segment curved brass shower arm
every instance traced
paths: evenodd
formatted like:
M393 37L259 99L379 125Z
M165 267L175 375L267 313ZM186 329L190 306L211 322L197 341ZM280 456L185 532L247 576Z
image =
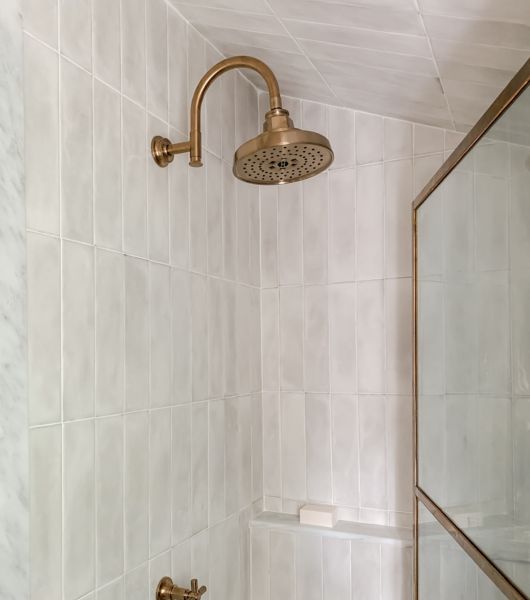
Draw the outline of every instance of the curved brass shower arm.
M191 104L190 115L190 141L173 144L168 140L159 136L154 138L152 144L152 155L159 166L165 166L172 161L175 154L190 152L190 166L198 167L202 166L201 117L201 108L205 93L213 82L221 75L230 70L241 68L247 68L258 72L263 78L268 88L270 106L271 110L282 107L282 103L278 81L270 68L261 60L248 56L238 56L225 59L213 66L200 80L194 92Z

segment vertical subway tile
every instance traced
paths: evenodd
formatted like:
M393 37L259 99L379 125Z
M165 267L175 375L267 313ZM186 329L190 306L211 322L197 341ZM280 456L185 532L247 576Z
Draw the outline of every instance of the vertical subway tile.
M210 275L221 276L223 273L223 256L222 207L222 179L221 160L212 155L208 155L207 184L207 226L208 248L208 272Z
M198 31L188 24L188 102L188 106L197 85L207 69L206 67L205 40L198 32Z
M168 169L162 169L149 157L148 164L148 236L149 258L160 262L169 263L169 188ZM148 137L149 141L154 135L167 136L167 126L157 119L149 115L148 122Z
M251 282L250 271L250 196L249 185L237 179L236 184L236 212L237 234L237 280L241 283L249 284Z
M349 540L335 538L323 536L323 565L324 589L323 600L333 600L337 598L349 598L351 587L351 549Z
M296 584L296 596L297 600L322 600L323 577L322 566L322 539L320 535L310 534L298 533L296 537L295 558Z
M353 281L355 277L355 172L352 168L346 170L334 171L330 173L329 220L329 282Z
M305 411L306 444L307 458L307 494L309 502L316 502L331 504L332 500L332 494L331 417L330 396L323 394L306 394Z
M326 172L303 183L303 230L304 272L304 281L306 283L327 284L328 276L328 177Z
M380 598L381 590L381 548L380 544L374 542L361 540L352 540L351 547L351 578L352 590L356 590L357 597L361 600L366 600Z
M197 533L208 527L208 407L206 403L197 404L192 406L191 435L191 450L192 466L191 473L192 507L191 515L192 521L192 532Z
M206 194L206 181L208 166L198 169L190 169L188 174L189 186L190 233L190 265L192 270L201 273L206 273L207 269L207 227Z
M149 556L149 420L147 412L137 412L125 416L125 455L124 486L125 570L129 571L145 562Z
M263 289L261 293L261 321L262 325L261 329L262 343L262 368L263 390L275 390L279 389L279 356L280 352L279 339L280 332L279 327L279 289Z
M359 282L357 286L357 342L358 364L358 393L385 393L385 354L384 321L384 284L383 280Z
M305 500L307 495L306 476L306 443L305 420L305 398L303 393L286 393L281 393L282 461L282 489L284 498L295 500Z
M171 555L170 551L167 551L154 557L149 560L149 587L151 595L153 590L156 590L158 584L161 578L170 573L171 567Z
M56 54L29 36L24 37L24 130L25 189L27 220L27 226L32 229L53 233L59 233L59 79L58 58ZM32 15L38 2L32 0ZM39 15L39 23L34 25L46 23ZM26 28L28 14L24 12Z
M280 292L280 379L281 389L290 390L303 390L303 287L281 287Z
M306 286L304 300L304 385L306 391L317 392L329 391L329 325L328 302L328 289L323 286Z
M282 493L282 478L280 466L281 464L281 419L280 400L279 393L275 392L263 392L262 396L263 416L263 474L264 496L281 497Z
M381 584L382 582L381 596L382 600L406 600L412 596L412 549L409 547L400 547L399 545L381 544Z
M221 138L222 134L222 122L223 118L221 97L223 90L221 79L218 79L212 83L204 100L205 118L205 145L214 156L221 158L222 148L221 149L222 142ZM207 44L205 48L206 69L210 68L224 58L219 51L209 44Z
M384 160L387 161L398 159L411 157L413 153L413 134L412 136L413 125L407 122L395 119L386 118L384 121Z
M58 0L23 0L22 4L23 24L25 30L54 48L58 47Z
M173 580L186 582L192 578L191 565L191 558L190 541L187 540L177 545L172 547L171 554L171 571Z
M410 279L394 279L385 281L385 316L387 369L386 378L387 392L394 394L410 394L412 385L411 377L412 369L412 326L411 322L412 316L411 308L412 292Z
M303 230L302 207L302 188L300 184L296 184L289 186L280 186L278 194L278 228L279 284L294 284L303 282Z
M387 509L386 468L386 433L385 410L385 399L381 396L359 396L358 400L359 406L359 447L360 469L360 503L363 508Z
M94 252L92 247L70 242L63 242L63 401L64 418L68 420L92 416L94 412L94 334L95 330L94 317Z
M98 587L116 579L123 571L124 563L123 540L123 480L124 472L123 439L124 435L123 420L121 416L96 420L96 570L96 580Z
M207 316L208 338L208 398L220 398L223 394L224 375L223 354L223 329L222 325L223 311L223 283L220 279L208 278L208 312Z
M122 58L122 93L145 107L146 93L146 55L145 32L146 0L121 0L121 36Z
M170 241L170 265L185 269L189 268L189 197L188 180L189 164L184 160L173 162L172 167L169 173L169 193L170 229L169 233ZM170 129L170 137L175 139L175 131Z
M61 194L62 234L68 238L91 243L93 239L93 195L92 184L93 176L92 155L93 151L92 140L92 80L90 75L71 63L63 59L61 63ZM74 4L63 0L62 6Z
M121 108L119 95L103 84L95 80L94 86L94 240L97 245L118 250L122 248L122 207L121 184Z
M439 153L444 151L444 130L436 127L432 127L415 123L414 126L414 154L417 155Z
M146 43L147 87L147 110L167 123L168 117L168 50L167 27L167 14L168 8L164 0L147 0L146 23L147 30Z
M384 119L378 116L364 113L355 113L355 120L356 161L358 165L383 161L384 129Z
M122 411L124 406L124 377L125 351L124 344L125 322L124 273L124 257L119 254L96 249L96 347L95 370L96 382L95 386L96 394L95 402L96 408L96 415L114 414Z
M84 68L90 71L92 67L92 0L81 0L78 2L72 2L69 0L60 0L60 18L61 26L60 30L61 42L61 52Z
M209 479L209 520L210 526L221 521L225 516L225 404L223 399L210 403L208 425L209 423L208 440L209 466L209 471L208 475Z
M209 562L209 538L208 531L205 530L193 536L190 541L191 549L191 571L194 577L198 579L202 584L208 586L209 584L209 571L210 567Z
M148 407L149 402L149 295L148 266L147 261L126 257L125 262L125 330L126 410L135 410Z
M208 307L207 296L207 282L206 278L200 275L192 274L191 279L191 303L192 335L191 339L192 345L192 397L193 401L198 401L207 399L208 391L208 339L207 316Z
M261 500L263 496L263 406L262 393L254 393L251 398L251 455L252 477L252 493L251 498L253 502Z
M241 465L240 459L239 402L239 397L231 397L226 399L225 404L225 511L227 515L236 512L239 508L239 481L240 477L239 473Z
M412 487L412 465L410 459L413 453L412 444L412 398L408 396L390 396L385 399L386 435L387 489L388 509L394 511L412 513L412 501L410 491Z
M222 79L222 85L223 89L221 98L223 119L221 136L222 138L222 156L223 160L231 163L233 158L234 152L236 145L235 141L236 117L235 86L237 75L235 72L225 73Z
M31 575L30 580L31 597L56 598L61 597L62 517L62 469L61 462L62 454L61 425L50 427L33 429L30 433L30 540Z
M123 600L124 596L124 585L123 578L119 578L110 583L104 587L98 590L96 596L92 596L92 598L97 598L97 600Z
M145 113L134 104L124 98L122 102L123 136L122 166L123 178L123 243L125 252L133 255L147 257L147 179L146 142L147 138Z
M265 528L252 527L251 530L251 586L251 596L253 600L269 600L269 586L270 582L269 571L269 530Z
M260 203L259 190L257 186L250 186L249 220L250 238L250 284L259 288L261 279L260 271L261 261L260 234Z
M295 537L291 533L278 531L270 531L270 597L272 598L284 595L292 598L296 598L295 547Z
M93 419L64 425L64 495L63 532L64 571L63 575L64 599L73 600L94 589L95 579L95 508L94 424Z
M236 188L235 179L229 166L223 161L221 166L222 170L222 201L223 205L222 209L223 249L224 277L233 281L236 279L237 267L237 231L236 208Z
M172 402L172 364L171 315L170 268L165 266L151 263L149 272L150 290L149 306L150 318L150 368L149 372L150 394L150 407L156 407L169 406Z
M239 445L239 461L240 465L239 472L239 508L241 509L250 504L251 500L251 487L252 483L251 460L251 405L249 396L243 396L238 399L239 404L238 415Z
M61 303L60 244L58 240L36 234L28 233L27 239L28 297L28 356L29 368L28 372L29 420L32 425L56 422L60 420L61 414Z
M356 288L355 284L339 284L330 286L329 293L330 337L330 371L331 389L333 393L355 393L357 384L356 375L356 347L355 340L356 326L355 322Z
M191 301L190 277L189 273L172 268L171 275L171 313L173 372L172 393L174 404L181 404L191 401Z
M187 135L189 129L188 122L188 51L187 23L169 5L168 10L168 37L170 41L168 62L169 86L169 123L182 135Z
M229 282L225 282L224 290L223 313L223 344L224 366L224 395L231 395L236 393L237 385L237 367L236 344L236 284Z
M412 273L412 235L411 200L413 193L412 185L413 179L412 160L400 160L384 164L385 208L385 277L410 277Z
M236 363L237 367L236 374L236 389L239 394L249 393L250 387L250 358L249 354L250 346L250 288L243 285L237 285L236 290L236 322L235 326L236 338Z
M261 235L261 284L263 288L270 288L278 286L278 191L276 186L262 186L260 191L261 217L260 215Z
M358 166L356 184L356 273L358 280L379 279L383 277L384 247L384 185L383 164Z
M149 436L149 512L150 556L154 556L170 548L171 544L171 495L168 489L168 483L171 477L171 409L150 411Z
M172 516L172 543L175 544L191 536L191 504L192 500L191 492L191 405L173 407L172 412Z
M120 30L120 0L93 0L93 20L94 66L94 74L99 78L115 88L119 90L121 86L121 67L120 62L121 56L120 37L118 33Z
M331 399L332 421L332 454L333 504L349 507L355 507L359 505L359 485L358 410L357 397L348 395L333 395Z
M331 168L338 169L348 167L353 167L355 164L355 125L354 121L356 113L352 110L329 106L328 109L328 118L329 138L335 154L334 162Z

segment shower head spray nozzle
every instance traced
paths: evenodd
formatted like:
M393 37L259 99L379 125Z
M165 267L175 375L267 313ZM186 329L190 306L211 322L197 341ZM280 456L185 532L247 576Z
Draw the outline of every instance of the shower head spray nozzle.
M270 105L270 111L266 114L263 132L255 138L243 144L235 153L233 172L236 177L249 183L267 185L289 183L306 179L327 169L333 161L333 152L327 138L317 133L295 128L287 110L283 109L278 83L270 68L261 61L251 57L241 56L223 60L209 70L199 83L193 97L191 107L191 129L189 141L173 144L166 138L156 136L152 141L152 156L159 166L165 167L172 161L175 154L190 152L190 166L202 166L200 111L204 94L213 81L220 75L229 70L236 68L249 68L258 72L264 79L268 86Z

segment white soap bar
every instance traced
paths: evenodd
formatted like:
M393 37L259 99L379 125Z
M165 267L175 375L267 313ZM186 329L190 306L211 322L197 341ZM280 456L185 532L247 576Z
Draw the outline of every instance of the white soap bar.
M303 524L324 527L333 528L336 524L337 520L336 515L336 511L333 506L323 505L305 505L300 510L300 523Z

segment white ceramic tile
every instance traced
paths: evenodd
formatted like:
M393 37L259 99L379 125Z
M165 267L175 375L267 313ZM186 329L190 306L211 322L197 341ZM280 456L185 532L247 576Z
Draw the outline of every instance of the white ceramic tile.
M58 40L58 4L57 0L47 0L43 3L42 0L23 0L22 5L23 25L25 30L55 48L57 48Z
M384 287L383 280L378 281L360 282L357 287L357 347L358 387L359 393L384 393L385 383L385 345L384 322Z
M150 334L150 369L149 373L150 393L150 407L157 407L169 406L172 402L172 361L171 310L171 276L169 267L151 263L149 273L149 296L150 318L149 328Z
M208 246L208 273L211 275L220 276L223 272L223 242L222 219L222 169L221 160L212 155L208 155L207 178L207 224Z
M331 445L331 411L329 395L319 394L306 394L305 418L307 459L307 494L309 502L330 504L332 500Z
M123 99L122 107L123 131L123 152L122 156L123 190L123 228L124 248L125 252L138 256L147 257L147 182L146 141L147 137L145 113L133 103Z
M251 528L251 566L252 570L251 575L252 586L251 591L251 597L255 600L268 600L269 596L269 533L268 529Z
M150 556L155 556L171 547L171 497L168 491L167 484L171 476L171 455L172 451L171 442L171 409L151 410L149 428L149 522Z
M355 163L355 140L354 111L343 109L336 107L329 107L328 114L329 139L335 156L331 168L353 167ZM343 135L346 130L347 134Z
M164 121L168 121L168 47L167 24L167 4L162 0L147 0L146 23L146 42L147 88L147 109Z
M63 241L62 253L63 345L63 415L66 420L92 416L94 412L94 334L95 330L94 317L94 253L92 247Z
M73 600L94 589L95 575L95 472L94 455L94 420L69 423L64 428L64 456L63 495L64 499L63 532L64 570L63 576L64 597Z
M202 6L194 3L195 4L180 4L179 9L187 20L194 24L199 24L205 26L227 27L231 29L240 29L260 33L284 33L280 24L276 19L269 15L250 12L241 12L237 10L226 10L221 7ZM230 9L235 8L231 4Z
M92 66L92 0L84 0L74 3L69 0L59 0L61 29L60 27L60 34L61 52L73 60L87 70L91 70Z
M25 134L24 157L26 165L25 187L27 227L52 233L59 233L59 100L58 59L56 54L29 36L24 37L24 120ZM39 17L39 24L46 22Z
M441 153L444 149L444 133L441 129L415 124L414 127L414 152L415 156L426 154Z
M303 183L303 240L304 262L304 283L327 283L328 273L328 181L328 175L324 173Z
M78 67L63 59L61 63L61 198L62 234L68 238L91 243L93 238L93 210L92 187L93 174L92 161L92 81L90 76ZM63 5L72 3L63 1Z
M149 588L151 591L156 589L160 579L170 573L171 565L171 553L167 551L149 560Z
M201 404L192 406L191 433L191 479L192 507L191 511L192 529L193 533L199 532L208 526L208 406L202 402Z
M169 263L169 178L167 169L161 169L149 156L148 163L148 244L149 258L160 262ZM147 129L149 141L156 135L167 136L167 126L157 119L149 115Z
M378 279L383 277L384 247L384 226L383 228L385 201L384 173L382 164L361 166L357 170L355 199L356 197L355 214L356 228L355 232L356 244L356 275L358 280Z
M96 580L99 587L117 578L123 571L124 561L123 534L123 491L124 463L123 448L124 430L122 417L110 417L96 421Z
M239 445L239 398L236 397L226 398L225 409L225 506L226 514L231 514L236 512L239 508L239 481L240 477L239 473L241 464L240 462Z
M224 391L225 395L235 394L237 389L237 364L236 351L236 285L233 283L226 283L224 292L225 296L223 321L224 337L223 351L225 359L224 362L225 366L224 373Z
M189 540L187 540L175 546L173 546L171 554L172 570L172 578L180 585L188 582L192 578L191 569L191 559L190 544Z
M206 400L208 393L208 347L207 324L207 279L199 275L192 274L191 279L191 312L192 328L191 337L192 359L192 399L195 401Z
M260 198L261 214L260 218L261 232L261 285L265 288L274 287L278 285L278 189L274 186L267 186L260 188Z
M61 328L60 245L58 240L35 234L28 234L27 242L28 260L28 349L29 375L28 381L29 389L29 417L31 425L56 422L60 420L61 412L61 345L60 336Z
M356 162L360 165L370 163L379 162L383 160L384 133L384 120L374 115L356 113Z
M304 303L302 287L281 287L279 296L280 312L279 324L280 328L280 383L281 389L290 390L301 390L303 386L304 371L303 358L303 307Z
M136 412L125 417L125 457L124 480L124 518L125 568L129 571L145 562L149 555L149 456L148 452L149 444L149 420L147 412Z
M174 266L186 269L189 264L189 210L188 187L188 176L189 166L185 160L173 161L172 167L169 173L169 214L170 222L169 228L170 248L170 263ZM176 130L170 129L170 138L176 139Z
M304 296L304 389L313 392L322 392L329 391L329 325L328 292L327 288L323 286L306 286Z
M283 497L291 499L302 500L306 499L306 463L305 398L303 393L286 393L281 394L282 457L282 485Z
M209 521L210 525L217 523L225 517L225 456L224 452L225 448L225 405L223 400L210 403L209 412L209 434L208 432L209 444L208 448L209 456Z
M332 462L333 484L333 504L352 507L359 506L359 458L358 435L358 409L356 397L347 395L332 395Z
M281 483L281 471L278 467L281 463L281 452L280 407L279 394L272 392L263 392L263 448L264 452L263 457L263 468L264 494L267 496L281 496L282 492Z
M149 404L149 291L148 266L146 262L138 259L127 257L125 263L125 295L126 309L125 332L125 366L126 376L125 385L127 410L136 410L140 408L146 408Z
M412 132L413 128L411 123L409 123L395 119L384 119L384 159L385 161L403 158L411 157L413 153L413 141Z
M171 42L168 60L169 81L168 85L169 89L169 121L180 133L180 135L186 135L188 131L188 107L187 102L188 98L187 79L188 44L187 31L187 23L169 7L168 12L168 38Z
M124 579L120 578L107 585L103 588L99 589L97 593L97 600L119 600L123 598L124 594L124 589L123 580Z
M355 329L356 284L336 284L329 287L330 335L330 370L331 392L336 393L355 393L357 384Z
M113 414L121 412L124 406L124 379L125 351L124 344L125 322L124 273L124 259L122 255L96 249L96 314L95 367L96 415Z
M271 597L278 595L286 594L290 597L295 597L296 582L295 567L295 539L292 534L284 532L271 531L270 536L270 562L269 566L271 575L270 580L270 593Z
M121 0L121 35L122 57L122 90L125 95L144 106L146 98L146 44L145 39L146 25L145 21L146 9L146 0Z
M322 539L319 535L303 534L296 535L295 561L296 575L296 598L300 600L304 599L313 600L322 600L323 577L322 566Z
M387 544L381 545L381 579L382 585L381 596L384 600L391 599L404 600L411 597L413 584L412 583L412 550L409 548L402 548Z
M172 393L171 393L173 403L180 404L191 401L191 316L190 277L188 273L174 269L171 272L171 316L172 338L173 368Z
M190 237L190 267L195 271L206 273L207 267L207 215L206 192L206 179L208 167L207 164L204 168L190 169L188 174L189 184Z
M236 207L236 184L230 167L223 161L222 166L223 210L223 228L224 276L228 279L233 281L236 280L237 268L237 230Z
M351 586L351 572L350 541L324 537L322 538L323 563L323 571L325 584L323 588L323 596L324 600L330 600L341 597L345 598L349 597Z
M121 116L120 99L119 95L103 84L95 80L94 85L94 240L97 245L114 249L121 250L122 244L121 149L121 134L120 130Z
M351 169L330 172L329 177L330 181L329 212L329 256L328 260L329 270L328 274L329 282L351 281L355 280L355 171Z
M120 30L120 0L93 0L93 27L94 59L94 75L101 79L116 89L121 89L121 50L120 37L117 32Z
M31 532L30 545L31 576L30 587L32 597L39 596L52 598L61 596L61 535L62 501L61 494L62 474L61 457L62 443L60 426L33 429L30 434L31 491L30 496L30 528Z
M299 183L289 186L283 186L279 188L278 199L278 244L279 266L279 284L293 284L303 282L303 242L302 189Z
M173 408L172 417L172 508L171 516L172 524L172 544L177 543L189 537L191 533L191 521L190 517L191 503L191 406L182 406Z
M352 540L351 547L351 583L359 598L368 600L368 598L379 598L381 591L380 570L381 566L380 549L380 545L376 543L359 540Z
M222 121L222 95L223 89L221 80L217 78L211 85L208 90L208 94L205 96L203 110L205 114L204 139L204 145L213 155L220 158L222 153L222 127L219 125ZM208 69L222 60L223 56L217 49L208 44L205 49L206 68ZM213 44L213 39L205 37Z
M412 299L412 287L410 279L393 279L385 281L385 323L386 345L386 384L388 393L397 394L410 394L412 382L412 333L412 314L410 310Z
M389 510L393 511L412 512L412 501L410 491L412 484L412 468L410 460L412 453L412 398L408 396L388 396L385 401L386 427L387 494Z
M262 501L263 493L263 481L264 475L263 462L264 458L263 445L263 401L261 392L251 396L251 456L252 478L252 492L251 497L253 502Z

